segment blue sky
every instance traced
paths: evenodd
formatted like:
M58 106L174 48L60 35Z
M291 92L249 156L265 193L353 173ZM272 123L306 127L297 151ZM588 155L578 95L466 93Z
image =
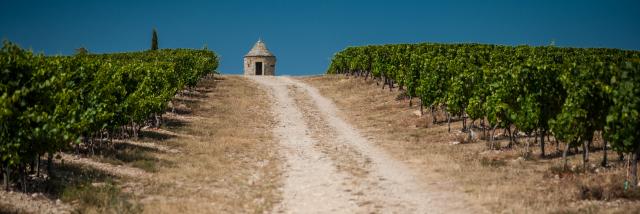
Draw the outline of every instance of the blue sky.
M205 44L221 56L220 72L241 74L243 56L252 46L259 37L263 38L271 51L278 57L277 73L291 75L319 74L324 72L332 55L347 46L371 44L428 42L444 42L448 43L469 42L515 45L523 44L536 45L547 45L553 42L558 46L589 47L604 47L640 50L640 1L542 0L490 0L412 1L404 0L382 1L376 0L258 1L153 1L131 0L98 1L84 0L60 1L0 0L0 38L16 42L23 47L50 55L59 54L72 54L76 48L83 46L93 52L100 53L144 50L149 48L152 28L158 28L160 48L202 48Z

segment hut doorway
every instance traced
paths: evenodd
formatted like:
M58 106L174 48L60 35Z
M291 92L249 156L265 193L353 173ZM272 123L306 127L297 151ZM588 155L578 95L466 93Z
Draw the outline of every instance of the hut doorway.
M262 75L263 71L262 73L263 69L262 66L262 62L256 62L255 65L255 74L258 75Z

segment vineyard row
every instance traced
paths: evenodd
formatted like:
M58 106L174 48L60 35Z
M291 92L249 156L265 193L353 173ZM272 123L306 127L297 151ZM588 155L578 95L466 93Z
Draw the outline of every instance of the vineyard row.
M453 115L474 121L480 120L482 129L490 133L490 146L495 146L493 137L497 128L503 129L510 133L510 146L517 138L515 133L523 133L531 137L539 137L541 156L545 156L545 136L551 135L566 145L563 151L566 169L567 151L571 148L582 147L584 164L588 163L589 151L595 134L601 134L604 141L604 149L610 148L620 153L627 154L631 169L630 184L637 185L637 165L640 155L640 52L614 49L592 48L563 48L555 47L507 46L484 44L441 44L425 43L421 44L402 44L349 47L335 54L328 69L328 74L345 74L377 79L390 89L397 86L411 99L419 98L421 110L424 106L432 112L441 110L447 114L448 121ZM465 132L469 128L465 120L462 125Z
M49 173L54 152L76 145L90 145L116 137L135 136L142 126L149 123L158 123L158 119L168 106L172 98L180 91L195 86L202 77L216 73L218 62L216 54L208 50L168 49L139 52L108 54L90 54L80 53L73 56L47 56L35 54L5 40L0 53L0 162L5 188L9 188L10 184L17 180L21 185L22 189L26 190L27 169L39 169L40 157L47 154Z

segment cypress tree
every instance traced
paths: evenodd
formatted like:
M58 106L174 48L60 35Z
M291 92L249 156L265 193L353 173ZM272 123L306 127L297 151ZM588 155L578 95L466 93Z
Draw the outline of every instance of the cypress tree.
M152 37L151 50L158 50L158 41L157 32L155 28L154 28L152 33Z

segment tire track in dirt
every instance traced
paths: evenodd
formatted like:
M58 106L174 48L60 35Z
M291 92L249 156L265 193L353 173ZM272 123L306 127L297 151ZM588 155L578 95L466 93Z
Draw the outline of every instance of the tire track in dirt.
M344 175L338 173L327 156L313 148L317 142L311 138L302 114L289 94L288 84L277 77L252 77L253 80L263 85L273 95L273 103L272 107L277 121L277 127L273 130L282 147L281 153L286 159L286 165L283 189L283 201L275 210L275 212L296 213L355 213L357 205L349 200L350 194L345 191L346 187L342 183L345 179Z

